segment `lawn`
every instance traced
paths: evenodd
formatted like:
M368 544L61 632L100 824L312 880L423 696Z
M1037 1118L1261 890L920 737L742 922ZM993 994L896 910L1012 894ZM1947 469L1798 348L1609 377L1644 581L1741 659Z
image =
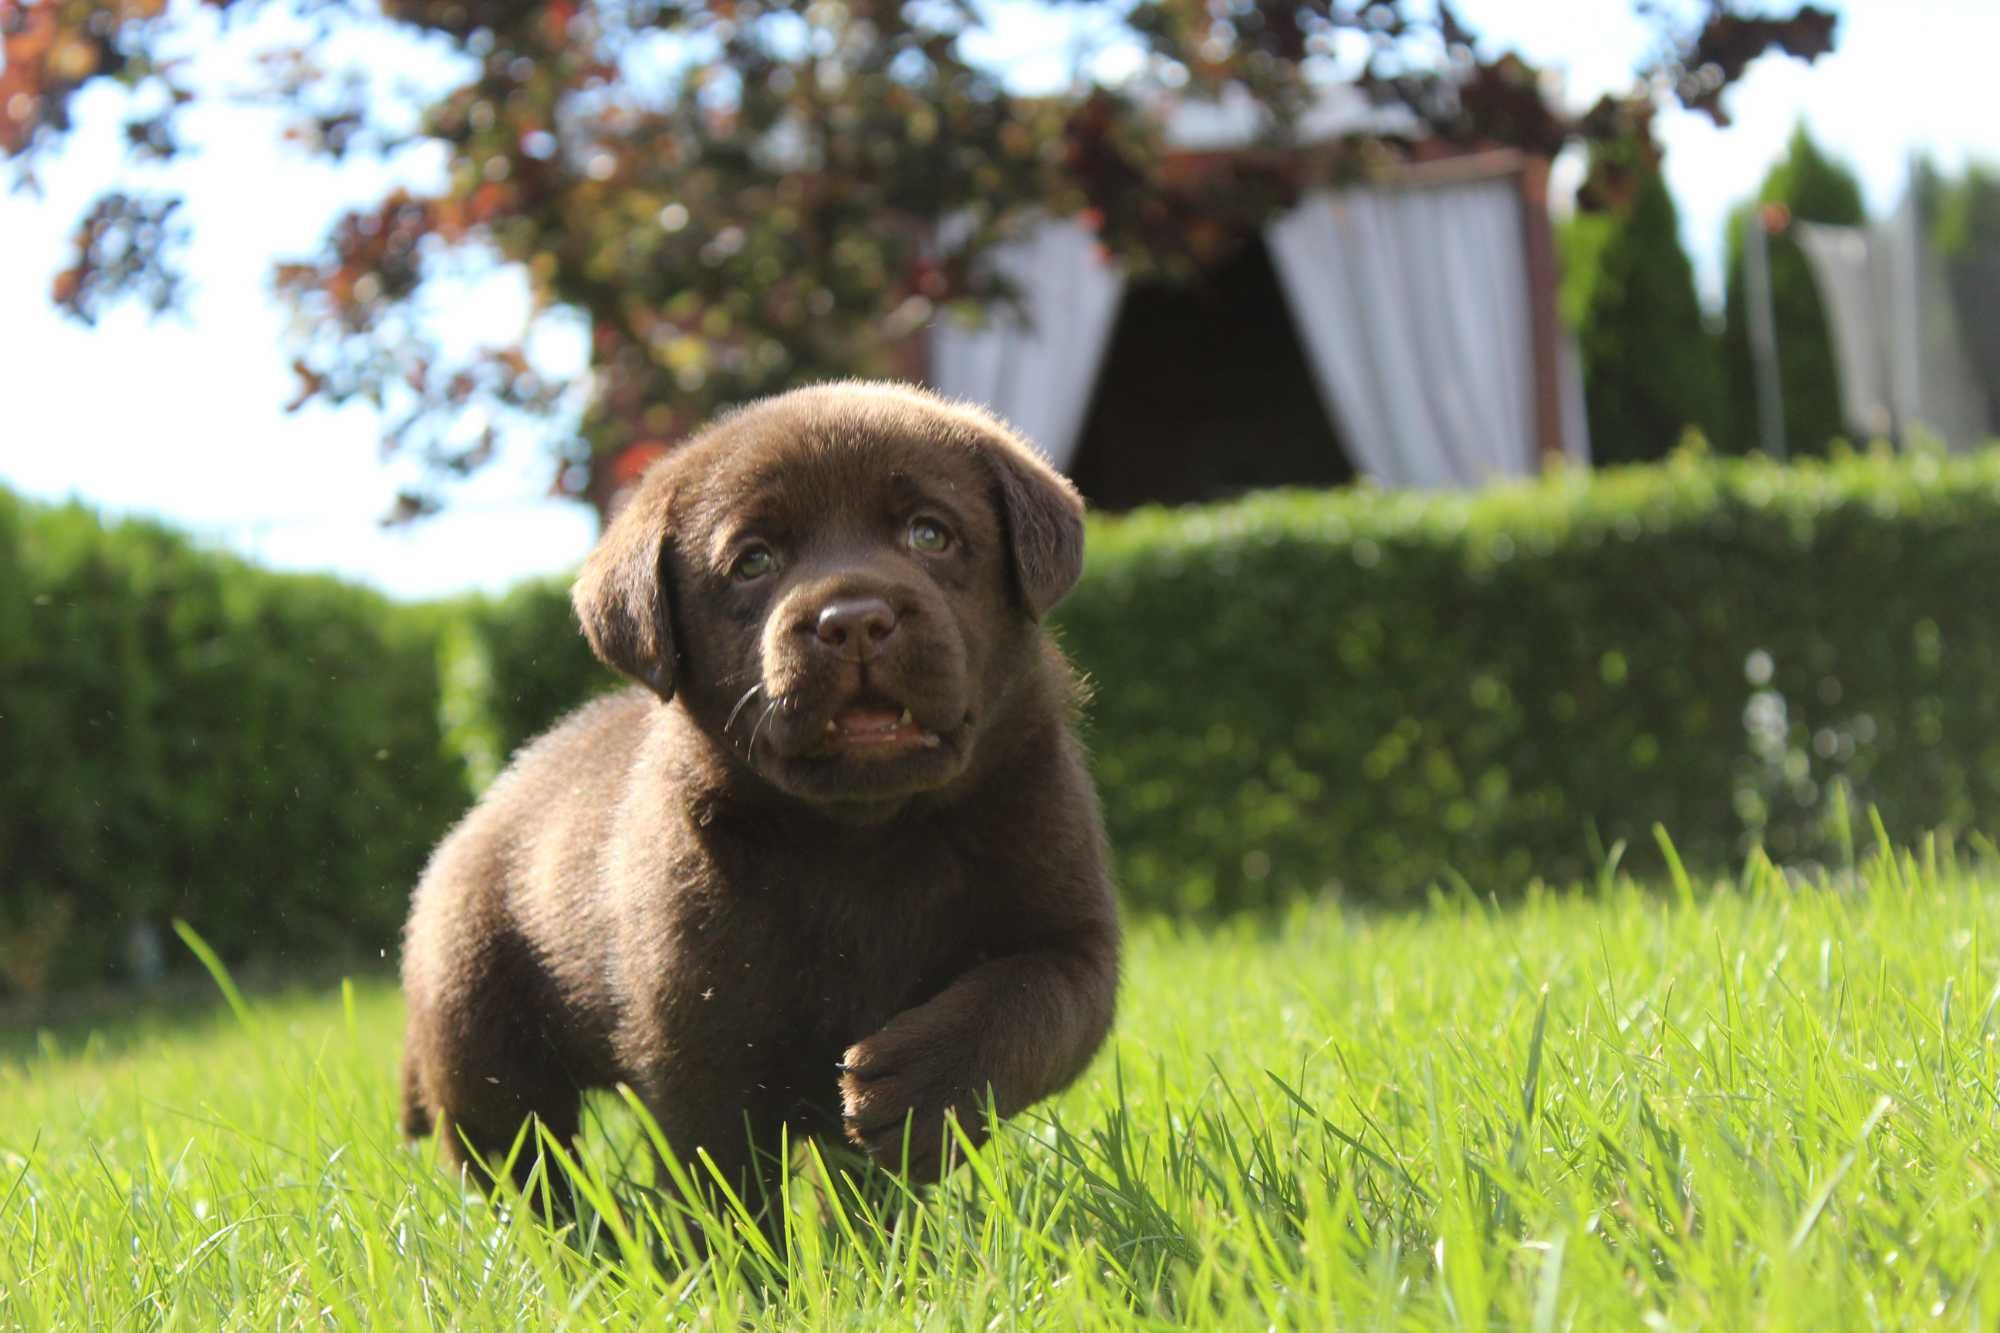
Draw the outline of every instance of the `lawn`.
M1077 1089L1017 1123L940 1191L916 1200L806 1166L789 1204L790 1258L726 1215L706 1220L706 1260L690 1262L655 1190L640 1120L608 1097L585 1138L582 1222L561 1233L460 1189L392 1130L399 998L382 977L104 1030L14 1041L0 1057L0 1326L29 1328L379 1326L502 1327L685 1322L736 1327L1101 1327L1992 1328L2000 1318L1999 859L1927 847L1799 883L1755 860L1731 883L1600 884L1499 908L1462 895L1417 914L1378 915L1326 905L1213 930L1135 925L1116 1040Z

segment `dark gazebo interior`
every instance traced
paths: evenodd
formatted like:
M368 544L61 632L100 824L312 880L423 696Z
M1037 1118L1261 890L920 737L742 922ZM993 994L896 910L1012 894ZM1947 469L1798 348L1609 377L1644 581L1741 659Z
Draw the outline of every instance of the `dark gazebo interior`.
M1070 473L1093 507L1114 512L1149 503L1194 503L1276 486L1333 486L1352 480L1355 471L1318 395L1263 240L1252 237L1188 283L1138 282L1127 288Z

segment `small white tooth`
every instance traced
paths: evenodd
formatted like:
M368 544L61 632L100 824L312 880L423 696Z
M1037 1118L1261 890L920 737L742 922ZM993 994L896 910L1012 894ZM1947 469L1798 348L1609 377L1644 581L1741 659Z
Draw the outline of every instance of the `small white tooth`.
M912 712L909 708L905 708L902 712L899 721L899 725L907 726L913 724L914 721Z
M922 737L922 743L928 748L936 748L941 745L941 738L937 735L933 733L925 732Z
M835 733L838 729L833 720L828 720L825 727L825 732L829 734Z

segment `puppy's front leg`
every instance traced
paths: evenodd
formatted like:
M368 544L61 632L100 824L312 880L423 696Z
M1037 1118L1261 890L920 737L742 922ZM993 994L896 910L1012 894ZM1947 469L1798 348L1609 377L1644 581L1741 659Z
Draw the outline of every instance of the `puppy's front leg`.
M974 967L929 1001L896 1015L878 1032L846 1049L840 1079L846 1135L881 1165L895 1170L903 1164L905 1124L908 1128L908 1168L913 1179L936 1180L950 1164L948 1118L952 1117L975 1143L984 1137L988 1093L1000 1115L1010 1115L1069 1084L1086 1066L1111 1025L1117 980L1118 945L1115 927L1087 927L1033 950L994 959Z

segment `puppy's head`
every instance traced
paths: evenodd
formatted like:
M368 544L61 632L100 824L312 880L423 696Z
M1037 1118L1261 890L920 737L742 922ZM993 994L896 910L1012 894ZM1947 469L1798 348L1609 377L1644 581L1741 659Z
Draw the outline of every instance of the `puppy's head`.
M962 774L1039 659L1039 619L1071 588L1082 569L1083 505L1070 484L992 417L915 389L892 385L840 384L793 391L726 416L653 467L587 561L572 595L586 634L601 659L687 709L703 729L775 788L810 802L881 804L947 785Z

